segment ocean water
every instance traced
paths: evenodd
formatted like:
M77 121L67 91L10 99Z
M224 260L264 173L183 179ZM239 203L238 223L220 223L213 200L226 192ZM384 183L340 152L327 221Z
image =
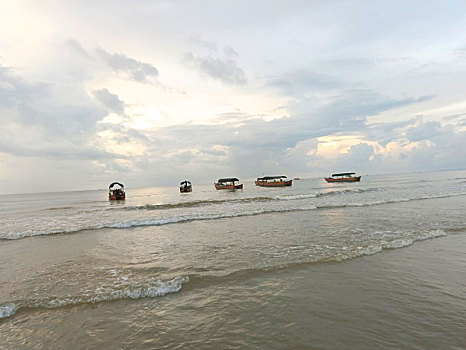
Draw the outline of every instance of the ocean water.
M363 176L360 183L328 184L322 179L303 179L286 188L260 188L247 181L242 191L216 191L213 184L203 185L193 184L193 192L180 194L177 187L126 189L127 201L108 202L106 190L10 195L0 196L0 348L13 349L49 348L121 349L466 349L466 171Z

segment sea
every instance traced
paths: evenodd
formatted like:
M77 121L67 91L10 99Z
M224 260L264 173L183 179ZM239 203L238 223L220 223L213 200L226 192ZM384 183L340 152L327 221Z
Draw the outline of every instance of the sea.
M466 171L379 175L362 175L361 182L329 184L322 178L303 178L284 188L257 188L252 180L244 182L244 190L215 190L214 184L193 184L193 193L179 193L178 182L166 187L126 188L126 201L108 201L106 189L87 191L9 195L0 195L0 349L371 349L466 349Z

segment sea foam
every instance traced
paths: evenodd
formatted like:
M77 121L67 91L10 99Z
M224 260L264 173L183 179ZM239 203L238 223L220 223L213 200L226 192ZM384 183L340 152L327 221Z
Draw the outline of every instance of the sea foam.
M1 305L0 306L0 319L9 317L15 314L18 309L18 305L17 305L13 303L7 303L9 304Z
M68 306L83 304L93 304L101 302L122 300L125 299L135 299L161 297L171 293L175 293L180 291L183 284L189 282L189 276L179 276L167 281L157 280L150 280L145 283L120 289L114 288L96 288L93 292L74 297L53 297L48 299L22 302L21 305L13 303L9 303L0 306L0 319L9 317L15 314L21 307L53 309Z

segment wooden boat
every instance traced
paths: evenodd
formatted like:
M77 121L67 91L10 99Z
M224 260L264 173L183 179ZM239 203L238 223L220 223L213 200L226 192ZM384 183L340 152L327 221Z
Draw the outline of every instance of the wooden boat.
M125 200L125 196L124 185L120 183L116 182L113 182L113 183L109 185L109 200ZM120 187L115 188L113 187L118 186Z
M332 176L324 179L329 183L340 182L359 182L361 177L362 176L355 176L356 173L353 172L349 173L342 173L332 174Z
M236 178L222 178L215 182L214 184L216 189L218 190L223 189L234 190L239 189L243 189L243 184L239 184L237 185L234 183L240 180Z
M192 185L190 181L186 180L180 183L180 192L183 193L188 192L192 192Z
M256 186L265 187L282 187L291 186L292 184L292 180L287 180L287 176L264 176L266 177L261 177L256 180L255 182Z

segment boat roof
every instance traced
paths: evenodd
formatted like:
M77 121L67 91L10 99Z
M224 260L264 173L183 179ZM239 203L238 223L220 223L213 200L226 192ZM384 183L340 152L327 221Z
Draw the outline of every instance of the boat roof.
M354 172L351 172L347 173L340 173L332 174L332 176L340 176L353 175L357 173Z
M230 182L239 181L239 179L237 178L222 178L218 180L218 183L225 182Z
M118 185L123 188L124 188L124 185L118 182L114 182L109 185L109 189L111 189L113 186Z
M183 181L179 184L182 185L186 184L190 184L192 183L188 180L184 180L186 181Z
M261 177L257 179L259 180L269 180L276 179L287 178L287 176L264 176L266 177Z

